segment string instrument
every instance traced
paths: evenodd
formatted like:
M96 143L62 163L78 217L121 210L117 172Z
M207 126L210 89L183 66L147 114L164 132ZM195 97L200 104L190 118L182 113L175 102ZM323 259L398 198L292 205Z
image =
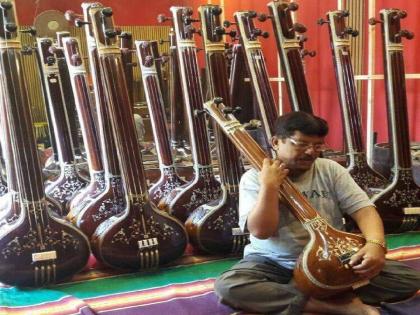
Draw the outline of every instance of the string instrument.
M218 199L200 206L192 212L185 223L190 241L197 249L212 253L242 253L244 247L248 242L249 234L241 232L238 223L239 216L238 212L239 198L239 183L243 170L239 153L229 139L224 135L219 126L215 124L213 129L215 137L222 193ZM223 10L217 5L205 5L198 8L200 16L202 33L204 44L209 92L212 98L216 96L225 97L229 101L229 90L228 73L223 36L225 32L221 26L220 16Z
M117 150L119 163L125 188L126 208L122 214L110 218L99 225L92 237L92 245L95 256L105 264L116 268L129 269L144 269L153 268L174 260L183 254L187 243L187 237L184 227L180 222L163 211L158 210L149 198L139 145L137 140L132 109L127 90L120 50L116 43L116 34L112 18L113 12L111 8L98 5L93 5L89 10L95 39L97 44L99 59L101 66L112 129Z
M381 20L370 19L369 24L381 23L384 57L384 67L388 121L389 138L392 145L394 160L393 176L391 184L372 199L384 223L385 233L397 233L417 229L420 225L420 188L415 182L413 178L412 165L409 140L407 102L405 84L405 76L402 38L413 39L414 33L401 28L400 21L407 16L407 12L397 9L384 9L380 11Z
M294 279L299 290L308 295L318 298L324 298L366 284L366 280L362 279L349 268L348 263L352 255L365 245L365 239L361 236L341 231L334 228L323 218L319 214L289 179L285 178L280 187L279 195L294 215L303 225L310 235L310 239L299 258L294 270ZM204 107L238 149L248 160L255 169L261 170L264 158L269 157L250 136L232 114L232 109L221 104L221 98L205 103Z
M251 83L258 106L259 110L259 114L265 134L267 143L271 143L271 139L274 134L274 129L275 121L278 115L277 109L270 83L264 56L262 50L260 41L258 39L258 35L266 38L269 36L267 32L263 32L262 30L255 27L253 20L257 15L255 11L241 11L233 13L236 21L238 33L240 41L245 53L247 69L250 76Z
M281 64L281 68L285 79L290 104L293 111L304 111L308 113L313 113L312 105L307 85L302 58L307 55L312 57L315 56L315 52L302 49L303 42L308 39L303 35L298 35L306 32L306 27L300 23L293 23L291 12L298 10L298 4L294 2L289 3L277 1L272 1L267 4L270 15L261 14L258 18L261 22L271 18Z
M149 197L151 201L157 205L161 199L165 197L174 189L186 183L181 179L177 173L175 164L172 155L167 127L162 90L157 73L155 53L152 51L158 49L158 45L157 41L136 41L135 44L138 58L140 63L145 95L149 111L159 164L161 174L159 179L149 190Z
M199 114L203 109L203 98L197 58L196 47L193 36L196 31L192 24L195 20L192 17L193 12L191 8L187 7L176 7L174 6L170 8L173 16L174 29L176 36L178 57L184 102L187 112L194 168L194 178L186 185L174 190L160 203L159 207L167 211L183 222L185 222L188 216L199 206L219 198L221 193L220 183L215 178L212 165L207 130L204 116Z
M17 25L13 1L3 1L0 5L0 54L1 88L4 102L0 102L0 114L6 113L9 126L8 134L13 152L14 166L16 171L17 195L16 201L20 209L20 214L18 219L2 226L0 233L0 282L15 286L41 286L65 280L84 268L87 262L90 252L88 240L82 233L66 222L52 214L60 211L55 204L47 202L45 195L42 175L37 153L36 143L31 115L26 83L24 79L23 66L21 58L21 43L17 31Z
M363 138L362 123L354 77L351 59L350 44L350 36L356 37L359 33L346 25L345 18L349 16L349 11L331 11L327 13L327 21L320 19L318 23L327 23L329 27L330 39L331 43L333 60L335 71L339 98L342 117L346 139L347 169L357 184L371 196L376 192L386 186L387 182L385 178L374 170L368 165L364 149Z
M0 165L0 197L4 196L8 191L7 183L3 175L5 173L7 173L5 162L5 160L2 148L0 146L0 160L1 158Z
M133 61L133 41L132 34L128 32L123 32L119 35L120 41L120 46L122 57L124 68L124 73L126 78L127 86L129 92L130 100L134 107L134 79L133 68L136 64Z
M117 215L125 211L126 207L124 188L118 163L116 147L113 137L111 123L107 109L107 103L99 61L97 47L92 28L89 11L91 6L100 5L100 3L82 3L83 15L78 15L73 12L66 12L66 17L70 20L74 21L75 25L79 27L84 26L86 34L90 72L92 77L95 102L89 102L91 112L96 113L95 118L100 143L102 162L105 174L103 192L95 198L86 206L81 202L73 206L67 217L67 218L83 231L86 235L91 236L99 225L112 216ZM68 50L71 59L73 50ZM79 75L79 80L83 81L84 77ZM78 68L82 69L83 63Z
M81 145L78 134L79 128L79 124L75 102L75 97L72 91L72 86L70 81L70 77L63 51L63 38L70 36L70 32L66 31L55 32L57 36L55 45L51 46L53 50L56 60L57 66L59 71L62 89L62 93L65 100L66 110L68 122L69 127L73 145L74 155L80 159L81 159ZM80 170L80 164L79 167Z
M79 175L76 169L76 164L75 160L71 135L66 108L66 104L62 94L61 80L57 63L51 48L53 45L52 39L48 38L37 38L37 46L42 66L42 73L43 79L46 89L46 96L52 121L57 148L60 171L58 178L48 183L46 187L46 195L60 204L61 208L57 214L64 217L68 212L68 203L75 195L79 191L87 184L86 180Z

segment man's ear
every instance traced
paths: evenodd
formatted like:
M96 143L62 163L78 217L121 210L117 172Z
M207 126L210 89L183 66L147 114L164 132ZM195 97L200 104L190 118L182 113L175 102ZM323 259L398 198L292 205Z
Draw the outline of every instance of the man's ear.
M271 144L274 149L276 149L278 145L279 139L275 136L274 135L271 139Z

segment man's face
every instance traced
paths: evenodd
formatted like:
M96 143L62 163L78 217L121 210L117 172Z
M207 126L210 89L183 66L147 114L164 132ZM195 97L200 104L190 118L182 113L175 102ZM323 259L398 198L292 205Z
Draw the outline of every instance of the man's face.
M285 163L292 173L299 174L309 170L316 158L320 156L322 150L324 149L325 137L313 136L306 135L296 130L292 136L282 139L275 137L272 140L272 144L277 154L277 158Z

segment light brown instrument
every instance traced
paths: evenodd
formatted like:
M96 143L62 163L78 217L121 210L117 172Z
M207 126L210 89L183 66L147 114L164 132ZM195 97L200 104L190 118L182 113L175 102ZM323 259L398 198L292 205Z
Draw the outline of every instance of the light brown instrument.
M294 270L294 278L299 289L306 294L319 298L324 298L362 285L367 282L355 274L348 265L351 256L364 246L366 240L361 236L341 231L334 228L323 218L319 214L287 177L280 187L279 194L294 215L303 225L310 235L310 239L299 258ZM256 169L261 170L264 158L268 157L258 144L252 139L232 113L232 109L221 104L221 98L205 103L204 107L238 149Z

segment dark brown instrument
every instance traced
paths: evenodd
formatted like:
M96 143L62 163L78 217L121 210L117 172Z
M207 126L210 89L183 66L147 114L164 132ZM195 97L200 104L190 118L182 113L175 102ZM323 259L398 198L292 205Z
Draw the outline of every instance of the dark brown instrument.
M84 235L65 221L50 214L61 211L53 204L49 204L45 197L42 174L38 158L26 84L24 80L21 58L21 44L18 35L13 1L3 1L0 5L0 60L2 89L4 102L0 102L0 113L6 113L9 125L9 136L13 150L13 155L18 191L16 200L20 209L19 219L2 226L0 233L0 281L9 285L26 286L41 286L61 281L70 277L85 266L90 252L88 241Z
M306 38L302 35L298 35L306 32L306 28L303 24L297 23L293 23L291 15L291 11L296 11L298 7L297 3L293 2L290 3L277 1L271 1L268 5L269 10L277 45L279 55L281 63L281 67L286 83L291 108L295 111L304 111L309 113L313 113L312 105L306 82L302 57L306 55L315 56L315 52L310 52L306 50L302 50L301 45ZM265 21L268 17L263 14L259 16L259 21Z
M43 79L45 84L47 94L49 110L50 111L58 153L58 159L60 167L60 173L58 178L48 183L46 187L46 195L57 202L61 205L61 209L57 214L64 217L68 212L68 203L75 195L80 190L86 185L86 180L79 175L77 171L72 142L68 121L61 85L61 81L56 59L50 49L54 42L49 38L37 38L37 45L39 54L41 58Z
M96 42L93 35L92 25L89 12L90 8L95 5L100 5L93 3L82 3L83 16L76 15L72 12L67 12L67 17L74 20L76 26L84 26L87 40L88 54L94 90L95 102L89 102L91 108L91 112L96 114L97 129L101 144L102 154L102 161L105 174L105 187L102 193L95 198L88 206L84 207L74 206L66 217L78 226L86 235L91 236L99 225L108 218L121 213L126 209L125 195L120 170L118 163L116 147L113 137L111 123L107 108L107 102L103 82L103 78L101 73Z
M220 178L223 193L219 199L203 205L194 210L185 223L190 241L196 248L212 253L242 253L244 246L248 243L249 234L241 232L238 224L239 184L243 169L239 153L231 142L223 133L218 125L214 124L213 129L216 141ZM224 31L221 27L220 15L223 9L216 5L199 6L200 20L206 58L207 72L209 92L212 98L216 96L225 98L229 104L229 90L228 73L223 36Z
M104 86L113 133L118 155L118 159L125 187L127 205L125 211L120 215L112 217L100 224L92 237L93 252L98 259L109 266L126 269L146 269L170 262L183 254L187 243L187 236L183 225L165 212L159 211L153 203L149 200L140 150L135 130L134 119L126 85L120 50L116 43L116 32L112 18L113 13L111 8L106 8L100 5L92 5L89 10L98 50L99 59L104 80Z
M365 239L358 235L337 230L328 224L311 205L307 200L287 177L280 186L279 195L295 216L303 225L310 235L310 239L299 258L294 271L294 279L298 288L306 294L318 298L323 298L357 287L366 283L363 279L359 278L347 264L351 256L357 252L365 243ZM233 109L224 107L216 98L214 102L210 101L204 104L205 108L237 148L257 170L261 170L264 158L269 157L248 134L240 123L231 114Z
M379 21L382 25L381 29L382 33L384 58L384 66L389 132L389 138L392 145L394 160L393 178L391 184L378 195L372 198L383 220L386 233L402 232L417 229L420 225L420 188L415 182L413 178L409 139L408 124L407 102L405 84L405 76L402 38L412 39L414 35L409 31L401 28L400 21L407 16L407 12L397 9L384 9L380 11L381 20L377 21L373 18L368 21L373 25Z
M81 148L81 144L79 140L79 125L78 116L75 103L75 97L72 91L72 86L70 81L70 77L63 51L63 38L70 36L70 32L66 31L62 31L56 33L57 38L56 45L52 46L56 59L57 66L59 71L62 89L63 96L65 100L66 111L73 147L74 152L75 156L81 160L81 154L82 156Z
M160 207L165 209L183 222L184 222L194 209L206 203L219 198L221 193L220 184L214 176L211 160L207 130L204 116L199 114L203 109L203 98L196 51L196 47L193 36L196 30L193 26L192 9L188 7L171 7L171 11L173 15L174 29L177 41L178 58L180 69L180 74L184 99L184 103L187 109L191 144L195 174L193 180L188 183L185 187L178 188L174 190L161 202Z
M127 86L131 102L134 107L134 77L133 68L136 64L133 61L133 41L132 34L128 32L123 32L119 35L120 41L120 45L124 69L124 73L126 78Z
M154 57L153 50L158 50L158 45L157 41L136 41L135 44L139 61L140 61L141 70L147 103L151 120L156 150L158 158L161 175L159 179L149 190L149 199L157 205L161 199L165 197L174 189L186 183L179 177L176 171L176 167L172 155L167 128L163 97L161 87L158 76L156 66L156 60Z
M337 86L346 140L347 168L349 172L359 186L371 196L387 185L386 179L370 167L367 162L363 141L362 122L360 113L351 60L350 43L350 36L357 36L358 32L346 26L345 18L349 15L349 11L331 11L327 13L327 21L320 20L320 23L328 22L330 35L331 47L337 83Z
M241 44L244 50L245 54L247 68L250 75L251 83L253 90L259 109L259 113L266 136L267 143L269 143L274 133L274 127L275 121L278 115L277 106L275 102L273 93L270 84L266 65L260 42L258 36L268 37L268 33L261 30L255 27L253 20L256 16L255 11L240 11L234 13Z

